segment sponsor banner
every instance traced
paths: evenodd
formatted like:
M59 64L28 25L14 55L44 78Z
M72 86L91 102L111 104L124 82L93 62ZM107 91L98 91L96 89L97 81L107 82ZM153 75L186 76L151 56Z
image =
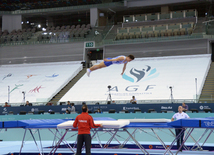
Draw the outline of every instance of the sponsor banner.
M137 100L159 100L182 99L195 100L195 96L196 92L195 87L195 80L197 77L197 94L199 94L203 86L203 82L206 75L205 75L210 62L210 56L204 56L192 58L187 56L182 58L178 57L159 58L149 59L144 59L136 60L132 61L127 64L126 69L123 75L121 75L123 68L123 64L118 65L114 64L108 67L96 70L91 72L89 77L85 75L72 87L60 101L100 101L104 101L111 95L112 100L130 100L132 96L135 96Z
M133 113L135 110L139 110L139 109L143 112L141 113L148 112L149 109L153 109L159 113L166 110L168 111L172 111L177 112L178 110L178 106L183 105L181 104L107 104L105 105L88 105L89 112L93 112L92 113L98 109L98 108L103 112L108 111L111 109L116 109L114 110L118 113L123 110L128 110L128 111ZM36 115L40 110L44 110L45 112L52 111L58 112L61 113L65 113L65 112L68 107L69 106L63 105L61 106L30 106L10 107L0 107L0 115L4 115L10 113L8 112L13 111L14 114L19 114L20 111L27 111L25 112L31 111L35 113ZM199 111L203 111L199 108L203 105L199 104L196 104L192 103L191 104L187 104L189 108L189 110L193 109L197 109ZM214 103L205 104L204 102L203 106L208 107L212 109L214 109ZM81 109L82 105L75 105L76 112L81 113ZM212 128L212 124L214 124L214 122L204 122L204 125L210 125Z

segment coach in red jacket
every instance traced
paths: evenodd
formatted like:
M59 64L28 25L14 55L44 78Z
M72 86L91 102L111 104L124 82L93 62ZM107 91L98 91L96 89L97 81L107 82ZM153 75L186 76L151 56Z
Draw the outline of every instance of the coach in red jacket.
M76 117L75 122L74 120L73 126L74 128L78 127L78 131L77 146L77 150L76 155L81 155L82 145L83 147L83 142L85 142L86 151L86 155L91 155L91 139L90 130L91 128L95 128L102 127L102 124L94 124L93 117L88 114L88 110L87 105L83 105L82 108L82 113Z

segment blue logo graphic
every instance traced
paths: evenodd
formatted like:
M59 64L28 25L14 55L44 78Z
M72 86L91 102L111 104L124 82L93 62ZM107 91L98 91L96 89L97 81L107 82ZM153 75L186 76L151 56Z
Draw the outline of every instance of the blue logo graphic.
M45 76L48 78L54 78L58 76L59 76L59 74L55 74L54 72L54 74L50 76Z
M8 75L4 76L5 77L1 80L3 80L8 77L11 77L12 75L10 72Z
M151 66L146 65L146 68L144 68L140 70L133 68L129 71L130 74L128 75L124 73L122 77L124 77L122 78L131 82L136 82L136 83L142 80L143 81L145 81L150 80L159 76L159 73L158 73L156 68L153 68L152 70Z

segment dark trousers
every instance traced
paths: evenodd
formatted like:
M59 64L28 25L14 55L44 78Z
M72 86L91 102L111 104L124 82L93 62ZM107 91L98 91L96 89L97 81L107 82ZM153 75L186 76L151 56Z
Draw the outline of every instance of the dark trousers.
M177 140L177 149L179 149L180 145L183 143L184 131ZM182 130L183 129L175 129L176 135L176 137L179 135ZM181 151L183 148L182 146Z
M81 155L81 152L83 144L85 141L86 155L91 155L91 135L89 134L79 134L77 140L77 150L76 155Z

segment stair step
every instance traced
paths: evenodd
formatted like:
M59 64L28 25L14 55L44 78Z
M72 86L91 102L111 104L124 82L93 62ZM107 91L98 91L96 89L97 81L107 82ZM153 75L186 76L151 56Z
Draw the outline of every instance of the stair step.
M204 102L205 100L207 103L212 101L210 100L213 95L214 98L214 63L212 62L210 66L210 68L208 74L206 78L205 83L202 90L200 97L199 102L202 101Z
M68 84L57 93L49 102L56 103L70 90L81 77L85 74L86 70L84 67L72 80L68 82Z

